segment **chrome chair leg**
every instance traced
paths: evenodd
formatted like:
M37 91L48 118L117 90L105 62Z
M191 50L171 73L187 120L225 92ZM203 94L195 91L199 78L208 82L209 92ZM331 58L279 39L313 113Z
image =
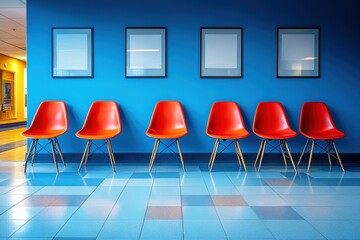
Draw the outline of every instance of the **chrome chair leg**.
M91 151L92 144L92 140L89 140L89 145L88 149L86 153L84 165L86 166L88 161L89 155Z
M180 144L179 139L176 139L176 141L178 149L181 162L184 173L186 171L185 167L182 153Z
M48 139L50 140L50 143L52 151L53 158L57 173L58 172L59 172L57 160L56 161L55 147L52 139Z
M151 173L153 166L156 156L157 151L159 146L160 140L161 139L156 139L153 151L152 156L150 160L149 170Z
M109 156L111 165L112 165L113 172L116 172L115 165L112 154L112 150L110 146L110 141L111 140L107 139L106 140L108 151Z
M213 149L210 159L209 158L208 168L210 168L214 154L215 154L216 145L219 143L217 142L221 140L217 139L216 139Z
M315 142L315 140L312 140L312 143L310 152L308 165L307 172L309 172L312 159L313 153Z
M330 154L329 145L332 144L328 142L330 141L326 141L326 152L327 154L330 167L332 166L331 155Z
M32 156L31 166L33 166L36 153L37 149L38 139L34 139L34 147L33 151Z
M334 141L332 141L333 147L336 154L338 160L341 167L342 171L345 171L343 166L342 161L335 145Z
M308 146L310 140L308 137L307 140L302 152L300 157L297 163L297 165L298 167L306 150Z
M262 164L264 154L266 147L267 142L264 138L264 141L261 155L258 168L258 172L259 172Z
M29 150L26 155L24 169L24 173L26 173L27 167L27 165L29 158L30 155L33 150L34 144L35 139L32 139L32 140Z
M58 140L59 139L55 138L55 145L62 161L63 165L66 166L62 153L60 146L58 142Z
M240 155L237 148L237 141L235 140L233 140L234 145L236 152L237 159L240 166L242 165Z
M284 140L279 140L280 144L280 147L282 154L285 166L287 167L287 161L284 151Z
M88 140L87 144L84 151L83 156L80 163L78 170L79 173L81 169L87 155L87 153L89 149L90 143L91 145L91 140Z
M211 172L213 168L214 163L216 158L217 153L220 141L219 139L216 143L216 146L213 157L211 161L210 170L209 168L210 172Z

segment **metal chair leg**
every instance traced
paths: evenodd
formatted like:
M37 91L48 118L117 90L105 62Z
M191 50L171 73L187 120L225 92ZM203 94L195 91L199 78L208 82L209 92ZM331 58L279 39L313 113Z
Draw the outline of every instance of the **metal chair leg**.
M342 171L345 171L343 166L342 161L335 145L334 141L332 141L333 147L336 154L338 160L341 167Z
M332 143L330 141L326 141L326 150L327 154L330 167L332 166L331 155L330 154L329 145Z
M236 142L238 141L234 140L233 141L236 152L237 159L240 166L242 165L240 155L237 148L237 143Z
M109 140L109 145L111 152L112 160L114 164L115 167L116 165L116 163L113 151L112 145L110 139Z
M91 151L92 144L92 140L89 140L89 145L88 149L86 153L84 165L86 166L88 161L89 155Z
M52 151L53 158L57 173L58 172L59 172L57 160L56 161L55 147L52 139L48 139L50 140L50 143Z
M240 156L240 158L244 167L244 168L247 173L247 169L243 155L241 150L239 142L236 140L236 144L237 150Z
M261 142L257 155L257 156L254 163L254 168L256 166L258 159L262 151L262 150L264 143L265 140L263 139L262 138Z
M55 138L55 145L62 161L63 165L66 166L62 153L60 146L58 142L58 140L59 139Z
M287 166L287 161L284 151L284 140L279 140L280 144L280 147L282 154L285 166Z
M88 140L87 144L84 151L83 156L78 169L78 171L79 173L81 169L86 157L87 153L89 149L89 145L91 144L91 140Z
M220 139L216 139L213 149L210 159L209 160L208 167L209 169L212 162L213 157L215 153L216 146L219 140Z
M293 166L295 172L297 172L297 170L291 154L289 147L287 143L287 141L283 140L285 144L289 157Z
M34 139L34 147L33 151L32 156L31 166L33 166L36 153L37 149L38 139Z
M29 158L30 155L33 150L34 144L35 139L32 139L32 140L29 150L26 155L24 169L24 173L26 173L27 167L27 165Z
M153 166L154 162L156 157L156 155L160 141L160 139L156 139L152 155L150 161L149 170L151 173Z
M116 172L115 165L112 154L112 150L110 146L110 140L108 139L106 139L107 146L108 148L108 152L110 160L110 162L112 166L113 172Z
M308 146L310 139L308 138L302 152L297 164L298 167L306 150Z
M264 154L266 147L267 142L264 138L264 141L261 155L258 168L258 172L259 172L262 164Z
M220 141L219 139L216 143L216 148L215 148L213 157L211 161L210 167L209 171L210 169L210 173L212 171L213 167L216 157L217 154L218 148Z
M182 153L180 144L179 139L176 139L176 141L178 149L181 162L184 173L186 171L185 167Z
M312 159L313 153L315 142L315 140L312 140L312 143L310 152L308 165L307 172L309 172Z

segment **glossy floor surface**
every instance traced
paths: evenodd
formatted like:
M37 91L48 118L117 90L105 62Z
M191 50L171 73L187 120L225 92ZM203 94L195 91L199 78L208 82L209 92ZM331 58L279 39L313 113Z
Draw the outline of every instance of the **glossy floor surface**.
M90 163L78 174L78 163L68 163L65 168L60 164L60 173L56 174L54 165L50 163L35 162L33 167L29 166L27 175L23 173L23 162L0 161L0 239L166 239L360 239L360 167L347 167L346 172L341 172L339 167L313 166L308 175L304 165L296 175L290 167L263 165L261 173L256 172L252 166L248 166L247 173L235 163L226 163L216 162L212 173L208 172L206 163L199 164L185 159L187 172L183 172L180 164L174 164L173 160L166 164L155 163L153 172L149 173L146 159L141 163L123 163L117 158L117 172L113 173L108 159L104 159L104 165Z

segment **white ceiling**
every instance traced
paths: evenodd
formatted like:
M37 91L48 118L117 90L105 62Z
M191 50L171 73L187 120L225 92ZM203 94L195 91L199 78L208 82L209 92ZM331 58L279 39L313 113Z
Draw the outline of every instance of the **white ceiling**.
M26 0L0 0L0 53L12 57L17 58L21 60L26 60Z

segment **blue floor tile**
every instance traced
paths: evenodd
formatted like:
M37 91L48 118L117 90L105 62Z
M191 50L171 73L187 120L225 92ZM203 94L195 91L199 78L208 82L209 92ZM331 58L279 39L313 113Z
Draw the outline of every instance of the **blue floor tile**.
M229 240L238 240L245 239L243 240L252 239L257 239L266 240L275 239L271 233L266 227L261 220L221 220L224 229Z
M185 206L213 206L213 203L211 197L208 195L182 195L182 205Z
M138 239L140 236L141 231L143 223L143 220L125 220L121 221L121 220L116 221L108 220L110 221L106 221L98 236L98 239L106 238L109 239Z
M360 233L360 221L330 221L324 220L326 221L309 221L312 226L318 231L326 238L330 240L346 239L359 239Z
M68 220L75 212L78 208L79 207L75 207L63 206L64 207L59 206L53 207L51 206L43 208L37 215L35 215L33 219L36 220Z
M215 207L203 206L184 206L183 209L183 219L186 220L219 220Z
M16 207L13 207L4 213L0 215L0 220L7 220L5 219L12 220L14 219L19 220L29 220L31 219L41 211L45 208L43 207L20 207L14 206Z
M99 233L105 221L106 220L69 220L57 234L56 237L78 237L85 238L83 237L90 238L95 238Z
M257 207L252 207L252 209L261 220L303 220L303 218L294 210L290 207L284 206L255 206Z
M235 220L250 219L254 220L255 219L259 219L251 207L245 206L218 206L220 207L216 207L216 210L218 215L221 220Z
M165 239L163 240L171 239L176 240L174 239L179 239L179 240L183 239L183 234L182 221L178 220L145 220L144 223L142 230L140 239L143 240L154 240L152 239L160 240Z
M0 238L5 238L5 239L9 237L13 234L28 221L26 220L14 220L10 221L6 220L0 220L0 227L1 231L0 232Z
M227 238L225 232L221 223L220 220L184 220L184 238L187 239L225 239Z
M63 220L31 220L28 222L20 228L17 232L12 235L12 237L24 238L29 237L33 238L44 237L55 237L56 233L60 230L65 223L67 221Z

